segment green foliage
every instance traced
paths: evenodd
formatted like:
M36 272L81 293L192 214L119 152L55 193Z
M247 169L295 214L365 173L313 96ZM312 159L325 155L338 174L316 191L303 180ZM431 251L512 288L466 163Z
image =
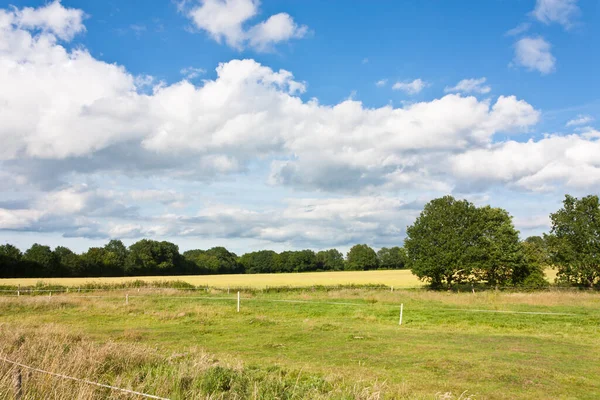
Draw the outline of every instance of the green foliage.
M488 206L477 209L477 219L475 228L472 232L476 238L473 263L469 268L478 281L485 281L491 285L499 285L520 284L529 274L529 270L526 265L522 245L519 240L518 232L514 227L510 215L503 209Z
M317 269L327 271L339 271L344 269L344 256L339 250L335 249L326 250L320 251L316 254L317 262Z
M46 246L35 243L24 254L22 260L26 262L31 271L35 272L32 276L46 277L61 276L60 271L60 264L58 258L52 251L49 246Z
M407 236L404 247L406 249L408 265L413 273L421 279L429 281L433 287L439 287L445 284L460 283L466 281L471 274L474 266L473 260L476 255L474 251L477 240L476 234L478 218L477 208L471 203L465 200L456 200L451 195L429 201L413 225L407 228Z
M379 266L379 261L375 252L372 248L365 244L358 244L353 246L350 250L347 255L346 270L368 270L377 269Z
M0 277L6 278L18 275L18 267L21 262L22 254L20 250L16 247L10 244L0 245Z
M84 263L82 257L76 254L68 248L63 246L59 246L55 248L54 253L56 256L63 272L63 276L84 276L85 269L84 268Z
M457 200L449 196L430 201L413 225L408 228L405 242L408 258L408 263L413 273L421 279L429 281L433 287L471 282L484 282L490 285L523 285L527 282L536 286L542 285L543 275L542 260L534 257L533 250L534 243L520 243L518 232L513 225L511 216L505 210L488 206L478 208L466 200Z
M125 272L129 275L167 275L180 273L184 266L184 259L179 253L178 246L172 243L165 241L160 242L146 239L143 239L130 246L128 255L125 264Z
M396 246L389 248L383 247L377 252L377 256L379 260L379 268L384 269L402 269L406 268L407 256L404 248Z
M551 262L558 267L557 279L561 282L592 287L600 284L600 204L598 196L591 195L578 199L570 195L566 195L561 209L550 215L552 226L550 234L546 236Z
M269 250L261 250L263 251L258 251L244 254L239 260L240 264L243 266L246 273L271 273L276 271L277 259L278 256L276 252Z

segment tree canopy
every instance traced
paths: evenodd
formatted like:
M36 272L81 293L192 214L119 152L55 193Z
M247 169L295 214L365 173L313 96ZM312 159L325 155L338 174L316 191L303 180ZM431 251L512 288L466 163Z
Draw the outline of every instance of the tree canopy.
M520 242L518 231L514 228L511 217L505 210L488 206L479 208L466 200L456 200L451 195L429 201L425 206L423 211L412 226L408 227L405 242L408 264L415 275L421 279L429 281L435 287L470 282L484 282L490 285L521 285L533 274L539 274L539 268L528 265L524 245Z
M550 233L546 237L551 261L558 269L557 278L562 282L592 287L600 284L600 205L598 196L592 195L578 199L570 195L566 195L561 209L550 215L552 225Z

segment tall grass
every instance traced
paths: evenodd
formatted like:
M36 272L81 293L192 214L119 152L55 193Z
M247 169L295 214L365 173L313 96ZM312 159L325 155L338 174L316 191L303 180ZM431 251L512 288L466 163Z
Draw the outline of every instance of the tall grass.
M184 353L174 353L167 356L158 349L133 343L97 342L59 326L45 326L43 330L11 329L5 324L0 326L0 356L33 367L78 378L145 393L175 399L380 399L385 385L376 383L368 386L345 382L341 377L329 377L282 369L278 367L263 369L256 367L245 367L239 362L223 362L195 347ZM54 377L25 369L21 369L23 384L23 399L118 399L133 398L130 394ZM0 360L0 399L13 399L12 380L16 367Z

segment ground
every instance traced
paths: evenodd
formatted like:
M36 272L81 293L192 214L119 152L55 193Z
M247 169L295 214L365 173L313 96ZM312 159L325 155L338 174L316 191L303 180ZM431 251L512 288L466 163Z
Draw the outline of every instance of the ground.
M63 344L59 347L48 345L32 352L31 344L49 341L48 334L63 338L52 342L68 342L69 352L83 346L121 346L110 362L136 351L151 355L150 360L105 371L96 364L105 365L104 357L96 357L69 373L83 375L172 398L394 398L453 398L496 399L600 398L600 331L600 295L594 292L552 291L529 293L486 292L470 293L433 292L421 289L389 290L347 289L324 291L307 288L300 291L242 291L241 310L236 313L235 294L216 289L189 293L172 290L129 292L129 304L125 304L125 291L96 292L87 298L75 293L32 297L25 296L0 298L0 348L3 354L49 368L64 369L67 363L51 364L52 357L71 359ZM167 374L180 376L175 382L192 382L185 385L165 382L157 378ZM404 305L403 325L399 325L400 304ZM77 335L75 343L69 343L68 335ZM0 382L7 382L8 375L0 376Z

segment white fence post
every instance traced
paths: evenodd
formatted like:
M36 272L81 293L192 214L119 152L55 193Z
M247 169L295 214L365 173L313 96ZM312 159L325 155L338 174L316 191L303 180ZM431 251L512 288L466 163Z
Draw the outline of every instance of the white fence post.
M129 296L127 292L125 299L125 304L128 305L129 301Z
M403 313L403 304L402 302L400 309L399 325L402 325Z
M241 311L240 310L240 293L238 290L237 295L237 312Z

